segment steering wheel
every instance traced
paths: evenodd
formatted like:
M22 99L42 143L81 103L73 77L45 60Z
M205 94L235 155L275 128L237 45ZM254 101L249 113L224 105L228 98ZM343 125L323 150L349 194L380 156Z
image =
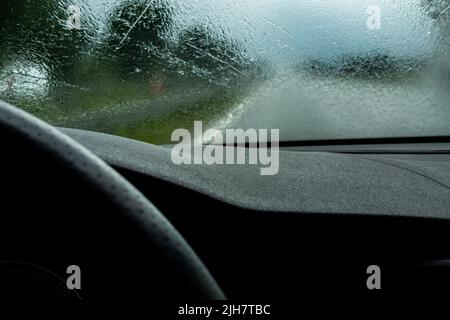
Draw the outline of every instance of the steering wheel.
M57 129L20 109L0 101L0 130L2 145L0 160L1 197L0 206L0 270L1 294L9 298L56 299L79 301L118 300L147 301L151 298L165 298L197 300L216 300L225 299L223 292L200 259L174 227L147 198L117 172L91 152Z

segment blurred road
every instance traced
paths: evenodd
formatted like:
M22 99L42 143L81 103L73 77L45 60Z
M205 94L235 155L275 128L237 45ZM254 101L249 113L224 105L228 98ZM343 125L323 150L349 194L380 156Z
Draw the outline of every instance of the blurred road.
M221 129L228 128L280 128L280 140L289 140L382 137L433 135L450 135L450 94L445 91L441 85L426 79L413 82L400 81L382 82L384 81L326 78L303 78L298 75L287 75L278 77L260 88L228 114L225 118L217 122L215 126Z

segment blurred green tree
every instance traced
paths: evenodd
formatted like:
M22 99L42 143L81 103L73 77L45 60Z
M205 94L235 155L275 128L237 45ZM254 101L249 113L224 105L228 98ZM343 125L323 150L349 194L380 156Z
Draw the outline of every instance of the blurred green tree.
M155 0L151 1L141 0L126 0L115 7L107 22L107 37L102 47L100 48L102 56L115 66L120 76L124 77L128 79L135 77L140 78L145 78L152 77L152 74L164 68L167 53L168 41L167 33L171 30L173 19L173 8L164 0Z
M183 72L195 77L200 80L204 80L217 84L229 86L237 85L245 79L249 78L251 71L256 69L257 63L250 56L247 50L243 44L237 40L224 36L224 34L210 29L203 25L195 25L181 32L177 48L174 50L178 58L184 62L183 68Z
M63 83L72 83L76 72L84 53L88 48L90 35L93 31L92 23L87 14L82 15L80 28L68 28L67 23L71 13L67 10L71 4L68 0L25 0L21 1L13 0L1 0L0 5L0 18L2 22L0 26L0 67L8 61L23 61L37 64L45 69L51 86L57 86Z

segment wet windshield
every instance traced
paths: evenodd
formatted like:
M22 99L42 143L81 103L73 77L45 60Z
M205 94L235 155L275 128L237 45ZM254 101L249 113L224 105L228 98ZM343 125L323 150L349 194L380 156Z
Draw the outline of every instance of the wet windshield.
M192 128L194 120L202 120L205 126L217 128L280 128L280 140L295 140L450 135L450 1L446 0L340 0L193 0L2 0L0 4L0 98L16 105L55 125L104 132L159 144L170 143L171 134L175 128Z

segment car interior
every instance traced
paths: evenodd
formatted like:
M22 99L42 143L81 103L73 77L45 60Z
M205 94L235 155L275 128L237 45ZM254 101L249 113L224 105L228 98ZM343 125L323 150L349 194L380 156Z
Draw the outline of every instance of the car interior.
M252 319L256 318L287 319L300 314L300 308L317 305L316 312L333 311L332 302L351 309L360 303L376 304L450 297L450 36L450 0L311 1L281 0L197 0L1 0L0 13L0 306L15 303L114 307L127 304L142 307L160 319Z
M382 286L384 295L441 292L449 286L448 220L450 167L448 155L443 151L414 153L414 144L409 145L411 153L349 151L352 145L346 146L345 152L312 150L280 150L281 171L274 177L260 176L254 166L177 166L170 161L170 148L105 134L73 129L55 128L13 106L1 103L0 121L4 144L2 156L2 255L9 261L30 261L49 270L61 270L61 266L76 260L84 272L82 300L144 299L149 297L212 300L228 298L232 300L292 298L291 291L309 299L329 297L358 296L370 299L373 294L366 287L367 267L376 263L383 271ZM3 268L2 293L10 297L21 297L25 291L33 299L51 298L81 300L79 296L62 287L59 275L54 278L33 276L38 270L30 264L29 276L35 281L25 281L26 277L7 277L10 267L7 263ZM35 285L38 279L49 282L51 286Z

